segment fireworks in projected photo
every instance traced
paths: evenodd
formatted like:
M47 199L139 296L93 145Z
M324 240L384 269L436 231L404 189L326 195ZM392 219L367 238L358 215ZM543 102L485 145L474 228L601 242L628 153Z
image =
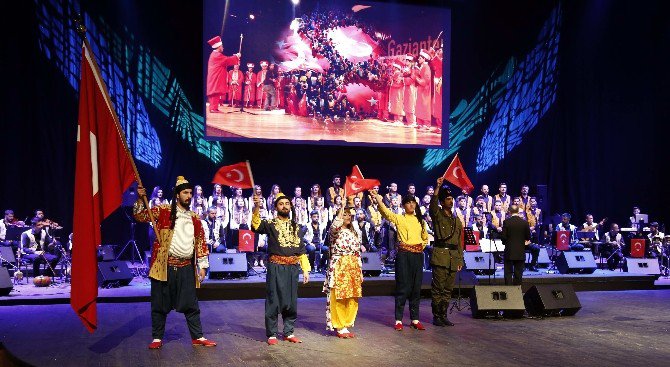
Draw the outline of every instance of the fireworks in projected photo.
M449 76L443 65L448 65L449 27L449 11L388 4L365 6L340 2L325 7L303 1L299 8L267 1L255 1L228 4L228 13L221 3L206 1L205 6L204 52L206 71L206 124L208 137L226 140L268 140L282 142L306 142L348 144L368 144L440 147L446 145L442 128L442 111L448 96ZM218 34L222 26L225 35L222 39ZM411 24L426 24L417 29Z

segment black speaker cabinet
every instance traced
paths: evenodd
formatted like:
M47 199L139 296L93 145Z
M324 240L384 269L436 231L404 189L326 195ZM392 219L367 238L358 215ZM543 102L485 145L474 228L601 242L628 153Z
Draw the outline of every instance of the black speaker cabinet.
M495 262L494 258L493 253L477 252L464 252L464 257L465 269L473 271L477 274L481 274L490 275L495 272Z
M629 273L649 275L661 275L659 264L657 259L630 258L626 258L624 270Z
M10 278L8 270L4 267L0 267L0 296L6 296L10 293L13 288L13 285Z
M380 257L378 252L370 253L366 252L361 254L362 270L364 275L375 276L379 276L382 270Z
M247 273L247 264L246 253L210 253L209 258L209 279L219 279L228 276L245 276Z
M115 285L124 286L128 285L133 278L133 276L125 261L102 261L98 263L98 282L100 287L107 287Z
M505 286L483 285L476 285L470 299L471 310L473 318L497 317L502 314L503 317L510 318L519 318L524 316L525 309L522 293L521 286Z
M2 262L6 262L12 264L13 266L16 262L16 258L13 251L12 247L4 246L0 246L0 257L2 258Z
M589 251L578 251L574 252L570 251L563 251L556 260L555 264L561 274L591 274L596 270L597 266L593 254Z
M524 300L525 306L529 314L535 316L574 316L581 308L581 304L571 284L539 284L531 287L524 295Z

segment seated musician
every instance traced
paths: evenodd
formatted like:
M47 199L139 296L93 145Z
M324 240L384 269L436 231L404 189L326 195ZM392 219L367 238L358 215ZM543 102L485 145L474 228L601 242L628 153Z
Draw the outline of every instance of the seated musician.
M31 220L31 228L21 234L20 250L21 256L33 262L33 272L34 276L40 275L40 264L48 264L44 275L54 276L54 270L60 258L61 254L57 249L55 241L49 236L44 228L44 223L37 216Z
M629 227L634 229L637 231L641 230L640 224L635 216L641 213L641 211L639 207L635 206L634 208L633 206L633 214L629 219L630 226Z
M0 246L12 246L12 252L15 254L19 247L19 242L7 238L7 229L10 227L24 227L25 225L23 221L19 221L15 218L13 210L7 209L5 212L4 218L0 221Z
M659 231L659 225L656 221L649 224L650 233L648 234L649 244L646 249L646 258L656 258L660 261L664 252L663 249L662 243L665 236L664 233Z
M576 242L576 226L571 224L570 225L571 215L568 213L563 213L561 216L561 222L556 227L556 231L570 231L570 251L584 251L584 245L580 243Z
M482 214L475 214L474 218L474 222L472 226L473 231L475 231L479 232L480 236L478 237L481 239L485 239L489 238L489 225L487 222L486 215Z
M329 249L326 243L327 230L327 226L321 222L319 213L317 210L313 210L310 214L310 223L304 226L305 230L303 236L306 250L311 267L315 271L320 271L324 269L328 258L328 253ZM318 262L315 261L319 253Z
M623 257L622 251L624 246L623 236L619 232L619 227L617 223L612 223L609 231L604 234L603 239L604 244L602 245L600 254L602 258L606 258L607 260L608 269L612 271L616 269L617 266Z
M212 206L208 209L207 216L202 221L206 241L211 253L215 252L222 253L226 252L225 236L221 236L221 234L225 234L225 226L219 217L217 218L217 206Z
M374 242L374 229L372 224L367 220L367 216L365 210L360 207L356 212L356 219L352 222L354 229L361 238L362 242L361 243L363 251L377 252L378 250Z
M591 246L593 255L595 256L599 254L599 246L598 242L600 239L599 235L599 231L602 227L606 219L604 219L597 223L595 223L592 214L586 214L585 221L582 225L581 232L595 232L593 240L591 240L588 238L578 238L579 241L586 242L591 242L590 245Z

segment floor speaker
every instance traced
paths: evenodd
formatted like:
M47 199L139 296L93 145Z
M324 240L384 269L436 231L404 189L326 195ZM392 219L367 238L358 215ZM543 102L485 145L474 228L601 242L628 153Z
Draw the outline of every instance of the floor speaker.
M3 262L11 263L12 264L16 263L16 258L13 251L12 247L4 246L0 246L0 258L1 256Z
M495 317L501 315L507 318L519 318L524 316L525 308L522 293L521 286L505 286L483 285L476 285L470 299L471 312L474 318Z
M125 261L102 261L98 263L98 284L103 288L115 285L124 286L128 285L133 278L133 276Z
M626 258L624 270L629 273L639 274L654 275L661 275L659 264L657 259L631 258Z
M596 270L597 266L593 254L589 251L563 251L556 260L555 264L561 274L591 274Z
M494 274L495 270L495 261L493 253L477 252L464 252L464 257L465 269L473 271L477 274L481 274L490 275Z
M578 299L573 287L571 284L538 284L531 287L524 295L524 300L525 306L529 314L535 316L574 316L581 308L581 304Z
M380 275L382 270L381 267L381 261L378 253L370 253L366 252L361 254L362 271L364 275L376 276Z
M6 296L10 293L13 288L13 285L10 279L9 273L6 267L0 267L0 296Z
M247 264L246 253L211 253L209 256L209 279L219 279L228 276L242 276L247 274Z

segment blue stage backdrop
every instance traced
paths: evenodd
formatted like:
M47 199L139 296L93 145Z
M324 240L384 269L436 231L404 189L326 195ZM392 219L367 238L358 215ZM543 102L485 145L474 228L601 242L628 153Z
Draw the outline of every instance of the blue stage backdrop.
M16 10L3 26L4 70L2 179L0 209L13 209L21 220L30 217L34 209L40 208L71 231L80 47L71 19L74 14L82 13L88 33L145 184L172 188L176 176L181 174L211 191L210 180L218 167L248 159L266 195L275 182L290 193L297 184L306 191L314 182L328 188L332 174L346 175L358 163L366 177L380 178L383 187L397 181L402 192L411 181L421 193L441 175L457 151L476 187L487 183L495 192L499 182L507 182L511 194L516 195L521 184L529 184L534 195L538 185L548 185L547 214L570 212L579 224L587 212L625 226L634 204L656 221L667 222L670 197L664 190L664 170L667 164L668 108L670 76L668 72L670 35L665 2L539 1L492 2L483 0L442 2L412 1L396 3L451 11L450 79L450 146L445 149L400 149L373 147L221 142L206 140L203 113L203 46L204 8L200 2L152 1L35 0L15 3ZM128 223L121 211L106 223L105 242L126 243ZM311 2L316 10L332 2ZM225 47L234 50L237 44L234 36ZM314 9L298 9L302 14Z

